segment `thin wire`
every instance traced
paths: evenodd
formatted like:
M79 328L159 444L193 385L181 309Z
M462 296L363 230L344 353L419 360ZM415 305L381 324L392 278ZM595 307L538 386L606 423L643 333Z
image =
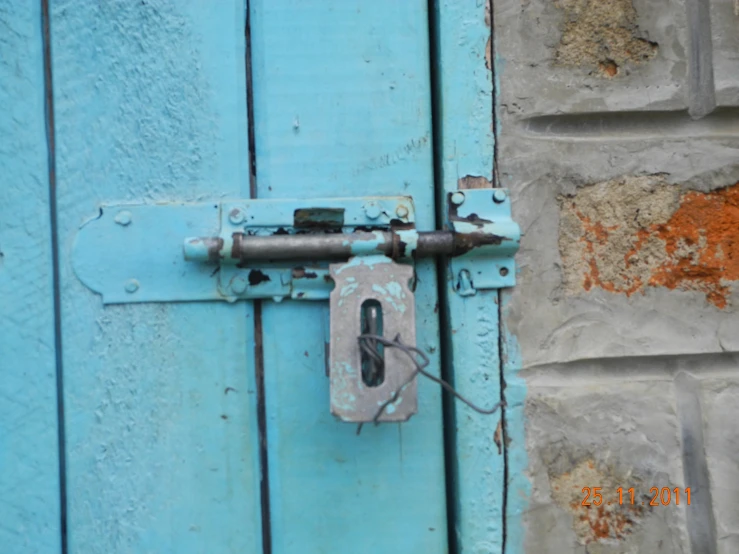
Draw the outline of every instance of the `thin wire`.
M452 385L425 370L430 362L426 354L416 347L404 344L398 334L393 341L377 334L363 334L358 337L360 349L373 359L385 364L377 349L377 343L390 347L397 348L409 356L415 367L411 375L401 386L396 389L389 399L380 406L372 421L377 425L381 416L389 405L395 402L404 388L416 378L419 373L436 383L475 411L485 415L493 414L504 404L502 401L498 402L490 409L481 408L456 391ZM360 423L357 434L361 431L362 426ZM423 362L419 362L416 356L420 357Z

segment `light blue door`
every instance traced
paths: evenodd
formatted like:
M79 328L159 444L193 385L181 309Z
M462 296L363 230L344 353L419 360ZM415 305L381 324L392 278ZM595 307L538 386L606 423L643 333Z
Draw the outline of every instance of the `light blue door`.
M8 31L3 53L1 98L15 109L0 116L0 128L13 135L18 146L0 150L6 180L0 191L0 361L2 372L0 415L0 494L8 511L0 530L3 551L23 553L388 553L503 552L504 544L505 438L500 411L485 416L448 397L429 379L418 382L418 413L406 422L357 427L331 416L326 357L331 336L328 301L295 299L225 302L202 297L208 285L219 280L218 270L184 270L164 280L168 264L180 268L182 239L214 233L222 204L240 200L316 199L412 196L417 230L430 231L449 225L448 194L473 187L460 211L476 217L478 197L493 205L493 124L488 3L455 6L426 0L353 2L339 0L163 1L0 0L0 22ZM501 400L497 286L483 286L452 261L431 257L415 260L416 345L430 359L429 373L443 376L473 402L488 408ZM85 277L91 274L111 289L93 291ZM509 284L515 273L512 265L499 270Z
M356 197L370 195L411 195L415 201L419 230L435 228L427 4L422 1L401 2L285 1L258 0L250 3L256 173L255 197L264 198ZM431 384L421 383L419 413L406 423L369 426L357 437L355 426L336 421L328 411L329 392L325 369L325 345L329 340L327 303L291 305L265 302L256 308L262 328L260 369L264 372L264 399L271 541L273 552L413 552L440 553L446 551L446 508L440 390ZM416 291L417 341L432 359L432 372L439 373L439 339L435 266L432 260L416 264L420 284Z

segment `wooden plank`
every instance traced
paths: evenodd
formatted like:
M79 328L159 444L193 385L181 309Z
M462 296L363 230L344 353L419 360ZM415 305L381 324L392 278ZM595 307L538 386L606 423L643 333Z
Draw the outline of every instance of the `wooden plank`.
M60 551L61 534L58 432L51 234L49 230L49 172L45 122L44 65L40 2L0 0L0 107L0 177L0 348L0 529L0 544L5 552L56 553Z
M494 159L493 78L491 72L491 34L488 2L457 2L435 0L433 13L434 45L434 64L437 69L436 87L437 157L437 176L441 195L460 189L492 187ZM493 415L479 414L460 402L449 404L453 426L450 442L454 530L454 548L459 552L501 552L503 547L503 504L505 471L504 444L495 444L500 435L501 411ZM448 331L444 337L448 348L449 376L458 391L478 405L488 409L501 399L499 335L498 290L478 290L473 296L461 296L454 291L458 277L449 270L442 296L445 302Z
M526 447L525 406L527 388L525 380L519 374L523 366L519 345L515 335L506 325L512 294L511 290L501 292L501 319L503 372L506 385L505 395L507 404L505 413L506 433L509 442L506 446L507 470L506 505L505 513L506 529L506 540L504 554L518 554L525 551L525 543L524 516L528 510L531 493L531 484L527 475L528 455Z
M434 227L427 3L421 0L407 2L377 1L360 5L339 0L256 0L250 3L258 195L267 198L411 194L414 198L421 230ZM329 336L327 304L288 301L281 304L265 303L263 315L267 434L273 553L308 552L343 553L408 552L440 553L447 551L443 442L439 386L426 381L419 382L419 412L408 423L367 426L357 437L356 426L336 421L329 413L329 384L325 372L325 344ZM416 294L418 345L431 355L433 372L439 372L435 274L433 261L417 264L420 284Z
M258 455L253 356L253 312L246 304L176 303L106 306L74 276L70 257L75 234L81 223L98 214L98 203L118 201L144 202L205 200L249 196L245 62L245 6L237 0L209 4L196 0L161 2L152 0L92 3L80 0L53 3L52 26L57 142L58 210L61 263L64 386L67 430L69 552L257 552L261 550ZM151 249L175 247L157 243L157 229L151 229ZM216 221L203 221L204 229Z

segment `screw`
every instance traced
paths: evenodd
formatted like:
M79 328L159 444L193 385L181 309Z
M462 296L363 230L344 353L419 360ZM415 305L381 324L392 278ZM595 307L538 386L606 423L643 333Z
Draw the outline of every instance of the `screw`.
M367 202L364 206L365 214L368 218L373 220L378 218L380 216L381 212L380 206L375 202Z
M501 189L499 189L494 191L493 198L494 202L499 203L500 203L504 202L507 196L505 191Z
M243 294L246 290L247 286L247 282L245 278L240 276L236 276L231 282L231 286L230 287L232 292L238 295Z
M232 224L237 225L241 224L245 221L246 217L243 211L238 208L233 208L229 214L229 220Z
M396 209L396 215L401 218L404 218L408 216L409 212L408 208L407 207L403 205L399 205Z
M451 201L453 204L458 206L464 203L465 199L465 197L464 193L457 191L459 192L454 192L451 196Z
M500 275L504 277L508 275L509 271L508 268L504 267L501 267L499 271Z
M120 212L115 216L114 220L118 225L126 226L130 224L132 220L132 215L130 211L124 210Z
M126 283L124 289L125 287L126 292L131 293L135 293L139 288L139 282L135 279L129 279Z

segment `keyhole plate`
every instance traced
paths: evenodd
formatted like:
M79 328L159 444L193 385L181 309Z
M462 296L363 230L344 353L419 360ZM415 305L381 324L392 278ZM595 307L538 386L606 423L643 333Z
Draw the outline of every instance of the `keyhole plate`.
M357 337L362 333L362 305L369 300L376 300L382 310L382 329L384 337L393 340L398 334L404 344L415 346L416 340L414 295L409 286L413 276L413 267L396 263L384 256L354 257L345 264L331 264L330 273L336 284L330 296L330 390L331 412L342 420L350 422L371 422L378 410L412 375L415 367L411 359L397 348L384 348L384 380L377 386L367 386L362 379L362 357ZM417 384L415 378L402 389L396 401L388 406L380 417L379 422L405 421L417 412Z

